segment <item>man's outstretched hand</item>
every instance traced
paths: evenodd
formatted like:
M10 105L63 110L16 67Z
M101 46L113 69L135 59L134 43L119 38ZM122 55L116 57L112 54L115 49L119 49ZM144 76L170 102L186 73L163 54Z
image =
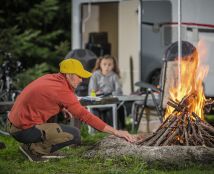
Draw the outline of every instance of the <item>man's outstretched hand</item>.
M128 133L128 131L116 130L118 131L115 131L114 135L121 138L124 138L128 141L133 143L137 140L135 136Z
M137 137L134 135L129 134L128 131L118 130L117 130L112 127L108 125L107 124L103 130L103 132L109 133L121 138L123 138L130 142L135 143L133 142L137 141Z
M73 117L71 113L65 108L63 108L62 111L63 114L65 119L68 119Z

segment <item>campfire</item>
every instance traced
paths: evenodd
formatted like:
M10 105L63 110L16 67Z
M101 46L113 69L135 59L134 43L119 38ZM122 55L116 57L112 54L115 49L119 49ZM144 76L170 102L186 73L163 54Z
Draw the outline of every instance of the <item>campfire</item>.
M212 163L214 158L214 128L204 121L204 115L203 110L205 106L213 103L213 100L206 100L203 87L203 80L208 71L208 66L204 65L201 63L203 55L200 48L197 49L187 42L183 42L182 47L182 59L179 64L175 62L176 55L177 43L175 42L168 48L169 52L167 50L164 58L170 58L167 60L174 60L168 65L173 65L165 71L169 70L170 77L165 79L166 84L164 90L169 92L171 94L163 100L164 106L168 102L163 122L156 132L151 136L145 139L145 137L138 136L138 141L135 143L130 143L120 138L113 136L109 136L103 139L99 142L90 150L86 152L85 156L92 158L96 157L98 155L106 159L111 158L123 157L127 155L137 157L153 167L158 165L163 166L166 170L166 167L186 167L193 164L200 164L200 165ZM180 72L180 77L178 77L178 73L175 72ZM178 65L180 66L179 71L177 70ZM161 94L167 96L166 92ZM175 67L175 71L171 69ZM167 82L173 82L171 84Z
M139 145L148 146L170 146L174 145L189 146L203 146L214 147L214 127L207 123L204 118L204 107L213 103L211 99L207 100L204 95L203 78L207 75L208 71L208 66L203 64L202 62L205 52L202 44L199 41L198 47L191 55L184 57L178 61L178 67L179 65L177 76L172 82L169 92L170 98L167 103L166 114L165 112L164 121L158 129L152 135L145 139L140 139L138 142Z

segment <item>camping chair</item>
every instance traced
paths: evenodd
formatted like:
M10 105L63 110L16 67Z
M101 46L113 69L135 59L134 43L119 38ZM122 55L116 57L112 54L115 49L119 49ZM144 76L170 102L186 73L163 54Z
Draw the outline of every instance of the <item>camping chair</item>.
M176 60L178 56L178 42L174 42L166 49L161 70L160 81L160 88L158 88L154 85L143 82L138 82L134 84L139 87L146 92L142 95L145 95L145 98L143 102L136 102L133 104L132 113L133 119L132 130L138 130L142 117L143 117L145 108L150 107L151 107L155 108L159 116L161 121L164 115L167 104L167 102L169 98L169 90L171 85L171 81L172 81L176 82L177 76L177 62ZM190 55L194 52L196 48L190 43L186 41L182 41L182 58L184 58ZM151 96L152 102L149 100L149 96ZM156 92L158 97L156 99L155 94Z
M77 59L83 64L84 68L90 72L92 72L93 69L95 65L97 58L97 56L91 51L87 49L75 49L71 51L65 56L65 59L69 58L73 58ZM79 96L87 96L88 94L88 87L89 79L83 79L83 81L78 87L76 90L76 94Z
M138 130L140 123L141 120L144 114L145 109L148 108L155 108L160 119L162 121L163 110L162 109L159 104L159 96L161 92L161 89L151 84L149 84L145 82L138 82L134 84L139 87L141 90L145 91L142 95L143 98L144 96L144 100L142 101L137 101L133 103L132 108L132 113L133 119L132 130Z

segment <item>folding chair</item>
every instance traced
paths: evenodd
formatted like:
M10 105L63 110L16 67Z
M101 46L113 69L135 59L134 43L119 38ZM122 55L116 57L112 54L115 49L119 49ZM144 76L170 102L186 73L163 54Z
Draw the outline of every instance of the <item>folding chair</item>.
M155 108L158 114L160 120L162 121L163 110L162 109L159 104L159 96L157 99L154 93L157 93L158 95L161 93L161 89L154 86L154 85L146 83L147 82L138 82L134 84L139 87L144 90L145 90L145 93L142 95L145 95L145 97L143 101L137 101L133 103L132 110L133 121L132 128L133 132L134 130L138 130L140 122L143 116L143 114L146 108L156 107ZM151 101L149 101L150 99ZM152 101L152 103L150 102Z
M156 110L159 116L161 121L164 115L164 110L166 109L168 98L169 100L169 90L171 86L171 82L173 81L175 86L176 80L178 76L177 74L178 70L177 69L178 65L177 64L178 62L176 61L178 56L178 42L174 42L166 49L165 54L163 60L163 65L161 70L160 81L160 88L158 88L154 85L143 82L137 82L135 85L146 91L144 95L145 95L145 99L142 103L137 102L133 104L132 113L133 119L132 130L138 130L140 122L143 116L145 108L147 107L151 107L151 103L150 106L148 105L149 101L149 96L153 97L152 98L152 103ZM182 51L182 58L184 58L190 55L194 52L196 48L190 43L186 41L182 41L181 45ZM159 95L158 99L156 99L154 93L158 93Z

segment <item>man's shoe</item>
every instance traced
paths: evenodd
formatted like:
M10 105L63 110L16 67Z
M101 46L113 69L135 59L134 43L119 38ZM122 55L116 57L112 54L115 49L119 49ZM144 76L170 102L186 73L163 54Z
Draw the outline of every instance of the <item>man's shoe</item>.
M28 145L24 144L20 146L19 147L19 148L24 155L31 161L34 162L32 161L39 162L46 162L49 160L41 157L43 156L40 154L33 154L31 150L30 150Z
M42 158L47 159L61 159L67 157L67 155L62 152L58 151L56 151L49 154L45 155L42 155Z

